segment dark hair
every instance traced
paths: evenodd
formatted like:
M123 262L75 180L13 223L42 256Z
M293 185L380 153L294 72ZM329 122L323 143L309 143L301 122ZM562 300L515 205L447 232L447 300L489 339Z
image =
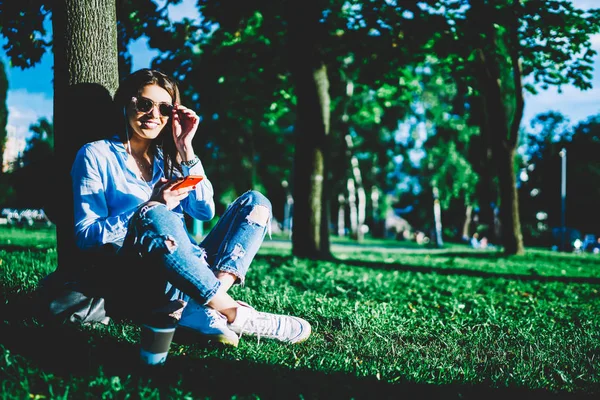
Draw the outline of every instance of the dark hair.
M114 103L117 109L120 112L119 117L123 120L116 126L123 127L120 135L123 140L127 140L129 125L126 110L131 101L131 98L139 96L145 87L149 85L157 85L164 89L168 92L172 99L173 104L180 103L180 96L178 87L176 81L172 78L160 71L151 69L141 69L126 77L121 83L114 97ZM173 176L173 169L181 170L177 155L178 155L171 132L171 119L163 129L156 139L154 139L151 145L154 149L158 147L162 148L164 160L164 166L165 176L169 178Z

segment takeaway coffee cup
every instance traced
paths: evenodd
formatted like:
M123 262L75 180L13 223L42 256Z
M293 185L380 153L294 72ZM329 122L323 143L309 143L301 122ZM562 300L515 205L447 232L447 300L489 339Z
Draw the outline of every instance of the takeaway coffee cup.
M142 363L149 365L160 365L165 363L168 353L175 331L175 324L170 325L154 326L147 324L143 324L141 328L141 346L140 355Z
M181 317L182 312L187 302L180 300L170 301L166 306L156 309L141 327L140 346L140 357L143 364L150 365L161 365L165 363L171 343L173 339L177 324Z

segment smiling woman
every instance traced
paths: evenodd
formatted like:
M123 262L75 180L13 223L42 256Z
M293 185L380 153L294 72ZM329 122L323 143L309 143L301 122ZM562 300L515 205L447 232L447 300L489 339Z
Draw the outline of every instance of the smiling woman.
M294 343L307 339L311 332L310 324L302 318L259 312L247 304L234 300L227 292L233 285L243 283L248 269L268 230L272 214L270 201L257 191L248 191L231 204L211 231L199 245L193 240L185 228L184 213L197 220L211 220L215 212L212 185L199 158L195 155L192 143L200 120L194 111L180 104L178 85L172 78L157 70L143 69L132 74L121 83L115 95L114 102L120 118L120 134L109 139L97 140L83 146L77 154L71 171L74 200L75 240L87 265L93 264L104 249L109 249L110 261L86 270L87 278L97 286L106 285L101 290L110 310L110 303L119 305L119 312L137 320L176 302L184 306L179 326L204 340L236 346L242 333ZM178 185L181 177L199 176L192 185Z

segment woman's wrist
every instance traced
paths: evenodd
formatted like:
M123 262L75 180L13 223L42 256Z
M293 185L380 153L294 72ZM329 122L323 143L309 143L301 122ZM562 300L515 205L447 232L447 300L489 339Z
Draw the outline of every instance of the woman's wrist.
M187 160L185 160L181 162L181 165L187 167L187 168L191 168L200 162L200 160L198 156L194 155L194 156L186 161Z

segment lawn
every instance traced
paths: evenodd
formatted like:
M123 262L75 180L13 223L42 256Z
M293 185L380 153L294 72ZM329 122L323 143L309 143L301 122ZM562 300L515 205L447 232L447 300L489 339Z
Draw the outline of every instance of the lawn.
M0 229L0 312L5 317L0 331L0 379L2 398L326 398L472 398L522 396L600 397L600 255L567 254L531 249L523 257L504 257L494 251L477 251L461 245L451 245L439 250L401 242L370 240L360 246L347 240L333 241L334 261L310 261L291 257L289 242L267 239L248 274L246 286L232 289L232 294L261 310L301 315L313 324L313 335L304 343L291 346L244 336L238 348L219 348L181 342L173 343L166 366L146 369L138 364L139 327L125 321L97 327L45 326L30 314L33 292L40 279L56 267L56 250L53 230Z

